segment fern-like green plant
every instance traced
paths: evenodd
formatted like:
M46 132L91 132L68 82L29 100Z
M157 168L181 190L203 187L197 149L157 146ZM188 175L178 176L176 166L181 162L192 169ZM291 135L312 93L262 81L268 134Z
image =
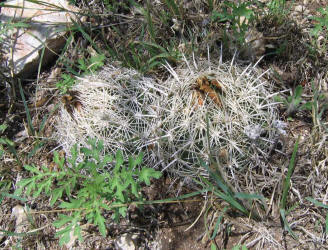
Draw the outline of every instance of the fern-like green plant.
M108 155L101 157L101 153L103 150L103 142L99 142L95 139L89 139L90 148L83 148L79 151L76 144L71 150L71 157L67 159L61 157L55 151L53 161L56 163L57 169L52 169L46 166L38 167L34 165L26 165L24 168L34 176L21 180L18 184L19 187L14 194L19 195L24 191L26 196L32 195L35 198L42 194L51 197L50 202L50 206L55 206L59 202L59 208L63 209L58 220L54 222L54 227L61 229L56 233L60 238L60 244L62 245L70 240L70 234L73 230L75 236L82 241L80 222L86 219L89 223L97 225L100 232L104 237L106 233L105 219L103 213L105 210L113 212L112 219L117 223L121 216L126 216L127 204L136 201L142 201L141 188L142 184L150 185L150 178L160 178L161 173L151 168L143 167L138 167L142 162L143 154L141 153L135 158L129 156L128 164L124 161L122 152L118 150L115 157ZM78 163L78 157L82 153L84 159Z
M65 94L75 83L75 78L73 76L66 74L62 74L61 78L62 78L61 80L56 83L56 87L59 89L61 94Z

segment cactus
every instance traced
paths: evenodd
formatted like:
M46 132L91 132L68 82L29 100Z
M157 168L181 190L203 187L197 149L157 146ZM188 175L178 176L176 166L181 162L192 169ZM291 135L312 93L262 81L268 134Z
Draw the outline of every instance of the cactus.
M120 148L125 155L137 154L141 151L145 152L144 162L151 167L168 171L179 176L192 177L199 174L207 175L206 171L199 166L198 158L209 159L210 154L224 164L226 168L233 171L254 166L268 153L277 131L272 125L276 118L276 107L270 96L271 86L251 64L245 68L229 63L217 64L201 61L191 67L186 59L184 64L175 69L165 65L171 76L165 81L143 76L134 70L109 66L104 67L97 75L80 78L73 88L81 104L81 110L74 109L71 113L64 106L61 110L57 123L56 138L68 154L71 145L78 143L82 146L86 145L88 137L95 137L104 141L105 150L109 153L115 152ZM206 118L208 114L210 140L207 137L207 127Z

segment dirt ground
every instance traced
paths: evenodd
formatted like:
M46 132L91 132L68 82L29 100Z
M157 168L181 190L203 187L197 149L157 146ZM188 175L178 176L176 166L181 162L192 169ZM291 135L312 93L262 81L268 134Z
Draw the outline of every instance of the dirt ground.
M227 203L208 194L200 195L181 202L147 205L141 210L131 206L128 210L128 216L118 224L111 222L105 223L108 231L106 238L102 237L95 226L87 223L83 226L83 242L72 241L63 247L59 247L55 228L51 225L57 215L47 198L30 198L26 200L18 200L8 196L2 196L0 216L0 249L9 249L157 249L168 250L211 249L211 245L216 245L218 249L241 249L242 244L249 249L328 249L326 211L308 202L305 197L320 197L323 203L327 202L327 132L317 130L310 111L298 111L289 121L282 106L279 117L288 124L286 136L277 141L277 151L271 157L267 168L254 170L253 184L259 188L267 203L266 214L261 213L262 221L257 221L243 216L229 208L217 229L216 224ZM57 80L61 74L56 71L60 65L51 65L42 72L37 82L34 78L25 81L23 86L30 108L34 125L38 127L46 114L51 114L47 120L42 138L46 138L42 145L36 144L35 138L28 133L25 108L17 90L13 109L8 99L8 86L0 85L0 125L6 123L9 128L1 136L15 141L15 146L22 162L18 164L13 154L7 152L0 165L1 193L12 193L20 179L27 177L28 173L21 167L25 164L31 164L52 166L53 150L58 150L56 141L50 139L55 128L56 112L51 112L59 105L65 105L53 82L48 82L49 76ZM327 94L327 78L328 56L327 50L312 56L307 48L309 30L316 22L307 16L318 15L318 8L327 6L327 2L318 0L312 1L299 0L286 2L292 6L288 18L280 26L275 24L277 20L263 17L256 27L269 45L265 49L270 54L272 47L276 48L283 44L285 49L281 55L268 55L258 64L260 70L274 69L275 73L265 77L274 83L278 91L293 89L298 85L302 85L305 100L311 100L313 82L322 84L322 90ZM195 191L191 188L181 185L182 181L165 174L163 178L153 181L151 186L143 189L146 200L159 200L175 197ZM290 226L299 237L294 239L282 225L279 209L283 179L286 175L295 143L300 136L298 155L289 195L291 213L286 216ZM210 48L217 46L218 35L209 36L203 41L199 42L199 56L203 55L207 48L201 47L208 43ZM197 15L207 15L191 8L186 17L190 23L197 23ZM13 216L13 207L18 211L23 207L31 209L28 215ZM166 78L162 70L149 73L159 78ZM328 114L326 110L322 115L322 122L328 123ZM224 48L224 59L231 56L229 49ZM68 54L76 54L75 48L69 48ZM21 220L21 227L17 230L17 220L18 216ZM120 40L116 43L123 46L123 42L116 37L109 38ZM103 216L111 221L109 212ZM215 229L219 233L211 239ZM305 6L300 12L298 6ZM122 12L121 16L130 15Z

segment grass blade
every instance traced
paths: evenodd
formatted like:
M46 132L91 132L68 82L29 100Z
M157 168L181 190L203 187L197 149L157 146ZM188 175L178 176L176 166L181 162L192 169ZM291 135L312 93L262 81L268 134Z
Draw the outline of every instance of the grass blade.
M203 182L200 182L196 180L193 180L197 183L203 186L205 191L208 192L208 191L212 192L218 197L229 203L232 207L238 210L244 214L248 216L250 213L250 212L232 196L234 195L229 193L229 192L226 194L218 190L219 189L203 177L201 176L199 176L202 181Z
M147 201L141 201L140 204L155 204L168 202L173 201L181 200L196 196L201 194L207 191L208 190L205 189L201 190L193 192L183 195L177 197L164 199L163 200Z
M325 224L326 230L325 231L327 235L328 233L328 213L327 211L326 218L326 223Z
M306 197L305 199L313 203L315 206L320 207L327 209L328 209L328 205L325 204L314 199L310 197Z
M283 191L281 200L280 204L280 208L285 210L286 209L286 205L287 197L289 191L290 185L290 180L294 170L296 161L296 156L298 149L299 141L300 137L299 136L294 146L293 152L292 155L288 168L287 176L286 177L283 184Z
M179 8L175 2L174 0L165 0L165 1L167 5L170 9L172 13L176 16L180 16L180 13Z
M235 193L234 197L239 199L243 199L252 200L257 199L261 200L265 198L261 195L256 194L242 193Z
M227 206L225 207L224 208L221 214L218 218L214 228L213 233L210 239L211 240L213 240L216 236L218 231L219 225L220 225L224 215L226 212L228 208Z
M77 22L72 19L71 20L74 25L75 29L79 31L86 40L89 41L92 46L97 52L98 54L102 54L102 51L92 39L90 35L84 31L82 27Z
M43 45L42 45L43 47L41 51L40 60L38 66L37 81L37 85L38 85L40 77L42 65L43 60L44 56L45 50L47 46Z
M21 82L19 79L19 88L20 92L23 102L26 113L28 124L29 129L32 135L34 136L35 134L35 130L33 126L31 117L30 113L25 97L21 84Z
M280 216L285 228L294 239L297 240L298 238L296 234L292 231L286 219L286 215L285 217L286 211L286 206L287 196L289 191L290 185L290 180L294 170L296 161L296 156L298 149L299 141L300 137L299 136L294 146L293 152L292 155L288 168L287 176L286 177L283 184L283 191L281 200L280 205Z
M248 216L250 215L250 212L242 205L235 199L231 196L218 191L214 191L214 194L221 198L227 202L234 208L238 210L244 214Z
M213 4L213 0L209 0L207 1L209 8L210 9L208 10L213 11L213 6L214 8Z
M41 141L42 142L37 142L36 144L28 154L28 156L27 156L29 159L35 155L37 151L45 145L45 142Z
M320 207L326 209L328 209L328 205L325 204L314 199L310 197L306 197L305 199L313 203L315 206ZM325 222L325 231L327 235L328 233L328 210L327 212Z
M293 232L289 225L285 215L285 209L280 209L280 212L281 218L283 222L285 230L287 230L290 235L296 240L298 240L298 236Z
M210 177L214 178L214 179L216 183L223 192L228 194L228 193L232 194L231 189L230 191L228 187L225 183L221 176L218 175L211 171L207 164L201 159L200 160L201 166L203 167L209 172L210 176Z
M56 104L56 105L52 111L50 112L49 116L47 115L44 117L42 121L39 129L39 130L40 135L43 131L45 127L46 122L48 119L48 118L52 116L59 107L59 104Z
M144 10L144 12L145 18L146 16L148 30L152 41L155 42L156 36L156 35L150 12L150 4L148 0L147 2L147 8L148 9Z

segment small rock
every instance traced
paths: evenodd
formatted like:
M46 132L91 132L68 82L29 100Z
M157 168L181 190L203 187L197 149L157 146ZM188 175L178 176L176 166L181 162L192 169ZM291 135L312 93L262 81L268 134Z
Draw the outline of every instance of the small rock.
M12 214L11 216L15 218L15 232L18 233L22 233L27 231L29 224L26 212L24 208L22 206L18 205L12 209Z
M121 235L115 242L116 248L119 250L135 250L136 248L135 243L137 236L138 235L132 234L126 234L128 233Z
M61 68L56 68L52 70L47 80L47 83L52 83L57 82L61 73Z
M294 7L295 12L300 12L300 13L304 11L304 9L305 9L303 5L298 5Z

